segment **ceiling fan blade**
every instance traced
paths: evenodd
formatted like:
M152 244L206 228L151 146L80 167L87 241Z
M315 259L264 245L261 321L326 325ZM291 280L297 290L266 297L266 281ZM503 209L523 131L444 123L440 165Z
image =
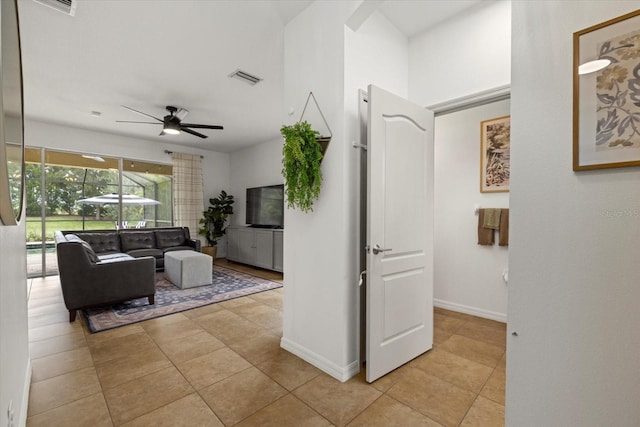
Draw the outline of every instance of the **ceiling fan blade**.
M158 121L163 122L163 120L148 114L134 109L126 106L122 105L122 107L131 111L154 119Z
M123 123L128 123L145 124L150 124L157 125L162 123L150 122L146 122L130 121L116 120L116 122Z
M213 129L222 130L224 126L214 125L192 124L190 123L182 123L180 124L184 127L196 128L207 129Z
M209 137L205 135L187 128L183 126L181 126L181 131L197 136L201 138L207 138Z

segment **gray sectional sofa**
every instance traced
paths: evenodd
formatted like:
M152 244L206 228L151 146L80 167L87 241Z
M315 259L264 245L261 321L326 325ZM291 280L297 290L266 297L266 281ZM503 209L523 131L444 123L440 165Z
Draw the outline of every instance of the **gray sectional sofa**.
M111 260L127 255L136 258L152 256L155 260L156 270L160 271L164 270L164 254L169 251L184 250L191 250L200 251L200 240L191 239L188 227L167 227L160 228L76 231L56 231L56 244L68 240L66 236L72 235L88 243L100 261Z
M155 286L155 271L164 269L164 254L171 251L184 250L200 251L200 241L191 239L187 226L166 228L77 231L55 231L55 237L59 272L65 305L69 311L71 322L75 320L77 310L93 306L116 303L136 298L147 297L150 304L154 304Z

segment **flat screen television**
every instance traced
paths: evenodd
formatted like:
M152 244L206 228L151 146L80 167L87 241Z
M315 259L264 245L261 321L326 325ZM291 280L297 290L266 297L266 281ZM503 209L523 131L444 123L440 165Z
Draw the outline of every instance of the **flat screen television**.
M254 227L281 228L284 226L284 185L278 185L266 186L246 189L246 223Z

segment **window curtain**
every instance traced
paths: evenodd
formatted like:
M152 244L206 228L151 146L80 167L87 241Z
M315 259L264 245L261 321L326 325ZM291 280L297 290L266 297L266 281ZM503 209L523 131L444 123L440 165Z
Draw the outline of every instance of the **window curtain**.
M198 238L199 221L202 216L204 209L203 180L202 173L202 160L200 156L181 153L172 153L173 169L173 200L174 222L176 226L184 226L189 228L191 238Z

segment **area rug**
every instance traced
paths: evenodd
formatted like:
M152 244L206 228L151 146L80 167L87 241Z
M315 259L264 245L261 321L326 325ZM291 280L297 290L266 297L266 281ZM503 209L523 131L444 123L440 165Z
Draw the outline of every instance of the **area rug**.
M165 278L163 273L158 273L156 277L156 284L155 305L149 305L146 297L115 305L92 309L87 309L83 311L91 332L98 332L155 318L203 306L282 287L282 283L272 281L220 266L216 265L213 272L212 284L203 286L185 289L178 288Z

